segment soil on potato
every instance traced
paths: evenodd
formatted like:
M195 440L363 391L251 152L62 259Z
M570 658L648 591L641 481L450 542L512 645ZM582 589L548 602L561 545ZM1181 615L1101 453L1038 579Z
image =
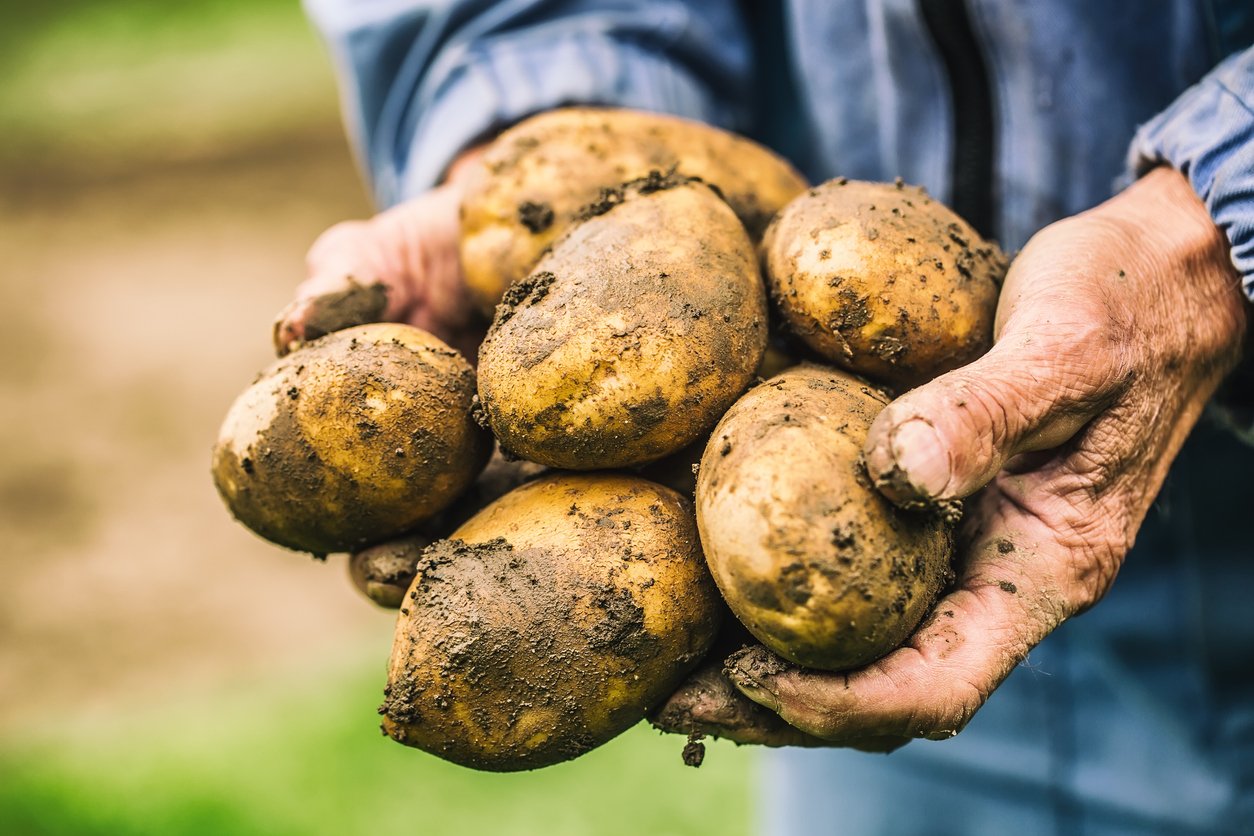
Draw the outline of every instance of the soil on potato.
M388 294L384 285L367 277L352 277L349 287L342 291L321 296L314 300L305 318L306 340L313 340L330 333L354 326L380 321L387 306Z

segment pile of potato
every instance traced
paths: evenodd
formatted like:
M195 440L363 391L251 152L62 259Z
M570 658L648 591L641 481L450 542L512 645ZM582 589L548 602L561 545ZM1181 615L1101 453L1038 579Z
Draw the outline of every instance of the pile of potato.
M360 324L315 340L270 367L231 407L214 453L214 480L235 517L266 539L315 554L349 551L352 581L373 601L399 610L382 715L387 735L460 764L488 770L526 770L570 759L616 736L663 702L710 652L727 609L759 641L795 664L833 670L858 668L899 646L925 616L951 574L952 527L940 513L900 510L875 491L859 460L868 426L891 395L875 383L906 388L967 362L987 349L1005 258L953 213L910 186L832 181L811 190L787 163L748 140L682 119L623 111L572 109L533 117L496 139L463 203L462 264L473 295L494 316L475 371L466 360L431 335L401 324Z

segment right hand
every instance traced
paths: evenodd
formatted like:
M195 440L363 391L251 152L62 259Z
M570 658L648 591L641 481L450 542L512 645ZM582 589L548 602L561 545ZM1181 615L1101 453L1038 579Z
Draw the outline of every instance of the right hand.
M294 300L280 312L273 327L276 351L282 356L301 343L340 328L371 321L406 322L433 333L474 361L486 327L469 302L458 255L459 209L465 183L480 152L473 151L463 155L451 169L446 183L368 219L335 224L318 237L306 256L307 278L296 288ZM381 286L383 294L371 293Z

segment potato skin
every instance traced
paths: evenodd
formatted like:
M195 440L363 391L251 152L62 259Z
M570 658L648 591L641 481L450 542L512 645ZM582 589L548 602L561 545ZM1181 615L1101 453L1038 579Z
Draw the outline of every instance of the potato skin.
M754 636L782 657L806 667L834 670L858 668L898 647L924 618L950 574L953 540L950 527L936 515L899 510L875 491L861 464L861 451L870 422L888 401L886 394L839 370L806 364L785 372L750 391L729 410L715 430L701 462L696 491L698 523L709 567L729 607Z
M529 274L545 249L571 224L582 207L596 200L601 190L658 171L675 171L716 184L756 242L777 210L807 187L806 181L785 160L752 141L701 123L666 115L628 110L573 108L547 112L525 120L499 136L489 148L462 204L461 262L473 300L484 314L490 315L510 284Z
M820 355L842 367L899 388L910 388L976 359L991 346L995 308L1008 261L995 244L984 240L961 218L915 186L841 180L826 182L789 203L773 221L763 241L764 264L768 287L788 327Z
M547 472L547 468L522 460L508 460L496 451L470 488L444 510L422 523L415 532L353 553L349 561L349 572L352 583L363 595L383 608L399 609L416 574L416 568L424 549L436 540L442 539L492 502L519 486Z
M749 239L731 211L706 185L677 178L647 178L629 185L556 243L531 276L511 287L480 350L479 394L488 420L502 447L526 459L557 468L575 470L628 467L660 459L701 437L750 382L765 349L767 328L765 294Z
M415 568L425 549L433 540L420 534L412 534L355 552L349 557L348 568L351 582L360 593L382 608L395 610L400 607L416 572Z
M224 421L213 454L213 477L219 492L236 518L262 537L289 548L321 554L351 550L399 535L443 509L469 486L491 455L491 437L470 416L475 386L474 371L458 353L428 333L404 324L371 324L339 331L313 342L272 365L235 401Z
M664 700L710 648L718 628L720 603L701 556L690 504L673 491L638 478L613 474L556 474L531 482L506 495L426 552L398 619L382 713L384 731L396 740L466 766L498 772L533 769L571 759L611 739L643 718L648 709Z

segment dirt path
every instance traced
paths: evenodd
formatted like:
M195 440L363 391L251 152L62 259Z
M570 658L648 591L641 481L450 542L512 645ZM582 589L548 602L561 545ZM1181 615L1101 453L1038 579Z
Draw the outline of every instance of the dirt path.
M334 221L369 211L333 121L301 132L300 139L222 159L185 162L92 177L23 171L0 172L0 535L0 732L112 708L132 700L248 676L287 660L389 632L386 616L354 597L343 576L342 559L325 566L255 539L227 517L208 476L208 454L218 424L231 400L269 360L269 321L301 274L303 251L318 232Z

